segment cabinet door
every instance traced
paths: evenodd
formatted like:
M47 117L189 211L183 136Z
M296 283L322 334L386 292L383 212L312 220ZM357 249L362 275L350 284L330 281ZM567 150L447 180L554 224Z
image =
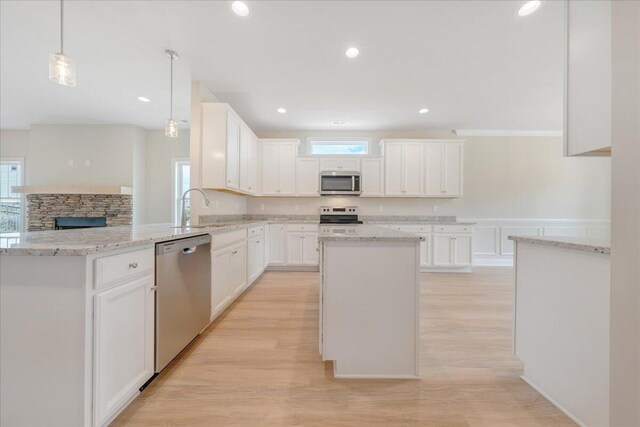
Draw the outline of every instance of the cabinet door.
M248 275L247 284L250 285L257 276L257 272L259 268L258 262L259 262L257 254L257 243L258 239L250 239L247 244L247 277Z
M425 196L443 196L444 186L444 143L427 143L425 146Z
M318 260L319 251L318 253L318 233L304 233L303 238L303 256L302 263L305 265L318 265L319 261Z
M431 234L415 233L425 238L425 240L420 242L420 263L421 267L427 267L432 265L431 259L432 257L431 251L432 243L432 238Z
M249 131L244 126L240 126L240 162L239 183L239 187L241 191L250 192L249 186L250 156L251 135Z
M339 158L323 158L321 159L320 160L320 171L337 171L341 170L341 163Z
M234 296L240 293L246 287L247 281L247 264L246 260L247 256L246 250L247 252L246 243L235 247L230 250L230 281L231 295Z
M454 255L453 258L453 264L456 266L471 266L472 264L473 251L472 248L472 236L470 235L458 234L454 236L453 245L453 250Z
M280 144L277 142L266 142L262 144L262 194L267 195L279 195L280 170Z
M403 195L408 196L423 196L423 188L424 174L423 161L424 155L422 143L403 143L403 150L404 190Z
M280 224L269 224L269 264L280 265L285 264L285 236L284 225Z
M256 248L255 252L256 260L255 259L256 267L256 278L264 271L265 247L265 241L264 237L260 237L255 244Z
M377 159L362 159L362 179L361 177L362 192L361 196L383 196L383 170L382 159L375 158Z
M230 283L230 252L227 250L212 253L211 267L212 271L211 307L212 319L227 304L231 294Z
M404 190L403 183L403 152L401 144L392 143L388 143L385 147L385 195L394 196L400 196L404 195L403 190Z
M462 175L463 149L461 143L447 143L445 146L445 177L444 194L447 196L462 196Z
M432 238L433 240L433 256L432 260L434 266L453 266L453 236L449 234L433 234Z
M113 416L139 389L154 374L154 313L155 297L153 289L154 283L153 275L149 275L94 295L94 382L93 386L94 410L94 425L103 425L105 421Z
M279 188L278 195L295 195L296 188L295 187L296 173L297 143L284 142L280 143L279 174Z
M227 127L226 172L226 187L234 189L239 189L239 185L240 145L240 122L236 116L229 112L227 112Z
M339 166L340 170L349 171L360 171L360 163L359 159L355 158L342 158L340 159L339 160Z
M292 265L303 265L304 237L304 233L296 232L287 232L287 242L286 246L287 254L287 264Z
M257 175L258 171L257 140L254 136L250 134L249 138L248 161L248 192L255 195L258 191L258 179Z
M319 164L317 159L309 159L305 158L303 159L298 159L296 173L297 177L296 182L296 193L300 196L319 196L318 190L319 188Z

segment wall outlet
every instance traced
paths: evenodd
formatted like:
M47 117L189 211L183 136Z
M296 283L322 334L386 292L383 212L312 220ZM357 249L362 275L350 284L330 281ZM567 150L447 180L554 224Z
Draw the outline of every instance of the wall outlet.
M70 167L74 167L74 161L73 159L69 159L68 162L68 166Z
M384 207L383 204L379 204L378 207L378 212L383 212Z
M437 212L438 210L438 205L436 204L435 206L434 204L432 208L433 212Z
M91 165L91 161L87 159L86 161L85 159L85 167L90 167Z

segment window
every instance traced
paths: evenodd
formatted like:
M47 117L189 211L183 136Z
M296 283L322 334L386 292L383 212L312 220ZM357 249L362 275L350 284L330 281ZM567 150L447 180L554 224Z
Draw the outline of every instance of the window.
M173 204L173 219L174 223L178 223L181 219L181 199L184 192L190 188L190 165L188 159L173 159ZM190 208L189 199L190 195L187 195L185 210L187 221L189 218Z
M0 232L16 232L21 231L24 217L23 198L21 194L16 194L11 191L12 187L22 185L23 179L23 165L22 159L2 159L0 162Z
M308 139L311 154L316 155L366 155L369 151L370 138L319 138L314 137Z

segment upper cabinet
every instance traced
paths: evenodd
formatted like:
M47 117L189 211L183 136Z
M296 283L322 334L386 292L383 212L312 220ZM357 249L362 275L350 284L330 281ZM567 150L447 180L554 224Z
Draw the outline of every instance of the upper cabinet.
M356 158L346 158L333 157L329 158L320 158L320 171L360 171L360 159Z
M384 195L384 189L383 185L384 179L384 166L382 158L363 158L361 161L361 178L362 192L361 197L380 197Z
M564 118L564 140L566 156L583 155L610 155L611 141L611 103L612 73L611 50L611 12L612 2L582 1L570 1L566 2L567 51L566 56Z
M295 139L280 140L270 139L260 140L260 145L262 152L262 195L269 196L283 196L296 194L296 165L299 140Z
M297 160L296 175L296 195L301 196L319 196L319 160L312 158L300 158Z
M258 185L257 180L257 138L250 129L233 110L228 104L220 103L202 103L201 172L201 186L208 189L227 190L243 193L256 194Z
M462 143L457 141L450 142L430 142L425 144L425 196L430 197L458 197L462 196L462 175L463 153Z
M424 143L416 141L389 140L380 142L383 144L385 164L384 170L385 176L385 195L390 196L419 197L423 195L424 167Z

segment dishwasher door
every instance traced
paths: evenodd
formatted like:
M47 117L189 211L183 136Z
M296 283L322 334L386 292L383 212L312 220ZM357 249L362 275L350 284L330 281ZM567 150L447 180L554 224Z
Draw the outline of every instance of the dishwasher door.
M210 320L211 300L211 260L210 256L211 238L209 234L156 244L156 276L155 347L155 371L159 372L207 326Z

